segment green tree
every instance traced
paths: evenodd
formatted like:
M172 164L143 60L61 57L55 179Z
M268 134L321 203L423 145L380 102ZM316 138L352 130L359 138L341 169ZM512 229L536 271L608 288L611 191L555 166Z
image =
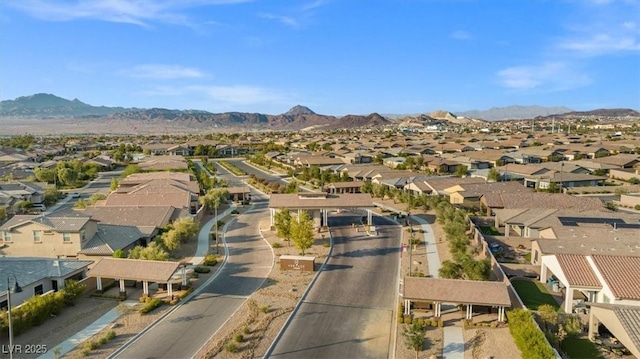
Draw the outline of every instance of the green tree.
M34 173L37 181L42 182L51 183L55 183L57 178L56 177L57 173L55 169L40 168L36 168Z
M443 261L439 270L438 271L439 277L447 279L461 279L463 276L463 269L461 265L449 260Z
M490 169L488 173L488 180L491 181L498 182L500 179L500 172L494 167Z
M274 220L274 225L278 236L283 239L289 243L291 239L292 219L289 209L285 208L282 208L276 212Z
M405 326L403 333L404 338L406 347L409 349L415 350L416 359L418 359L419 352L423 350L426 344L428 344L428 338L425 337L426 330L423 326L417 323L413 323L413 324L409 326Z
M112 256L115 258L125 258L127 257L124 250L122 249L117 249L113 254Z
M132 259L149 260L154 260L167 261L169 258L169 254L159 245L155 242L151 242L147 247L139 246L134 247L129 253L128 258Z
M292 219L291 224L291 238L295 246L302 251L302 255L305 255L305 251L310 248L313 244L314 240L313 235L313 221L306 211L302 211L297 217L297 219Z
M468 171L468 167L464 165L458 165L454 174L457 177L462 177L466 176Z

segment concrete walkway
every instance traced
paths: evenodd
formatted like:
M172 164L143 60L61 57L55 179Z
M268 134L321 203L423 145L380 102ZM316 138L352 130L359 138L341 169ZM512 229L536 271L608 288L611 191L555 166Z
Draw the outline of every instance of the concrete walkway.
M427 262L429 271L429 275L434 278L439 278L438 272L441 266L441 263L437 249L435 236L430 224L424 219L418 216L412 215L411 219L419 223L423 232L423 239L425 243Z
M50 348L47 353L39 357L42 359L55 359L54 349L59 348L60 352L56 354L60 357L71 351L86 340L90 338L117 320L122 315L116 306L91 324L83 329L54 348ZM232 206L218 215L218 216L207 222L201 228L198 237L198 243L196 253L192 259L194 266L202 262L208 252L210 243L209 234L213 226L216 221L229 215L236 207ZM129 306L133 306L139 303L139 301L129 300L122 302ZM223 246L223 241L221 240L219 245ZM225 232L222 228L221 233ZM220 253L224 253L223 249Z
M453 326L444 326L443 351L443 359L464 359L464 345L463 330L461 327Z
M56 356L61 357L80 345L86 340L103 330L121 316L121 314L117 306L106 313L91 324L82 330L58 345L54 348L49 348L48 352L38 357L41 359L54 359ZM131 300L127 300L122 303L129 306L133 306L139 303L138 301ZM53 353L59 349L59 353Z

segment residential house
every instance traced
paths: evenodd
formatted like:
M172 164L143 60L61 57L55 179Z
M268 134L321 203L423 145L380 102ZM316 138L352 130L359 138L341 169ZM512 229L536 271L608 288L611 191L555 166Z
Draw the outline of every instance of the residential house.
M34 256L48 258L82 258L88 256L111 256L118 249L126 250L138 244L143 237L142 233L135 227L107 225L101 224L87 216L59 216L55 214L45 215L16 215L0 227L0 232L4 247L0 248L0 253L9 256Z
M480 198L487 193L502 193L516 196L520 193L525 192L530 192L531 190L524 187L520 184L516 182L491 182L487 183L475 183L457 184L443 191L449 193L449 197L450 203L470 207L481 207Z
M634 154L617 154L619 155L596 158L592 160L595 163L600 163L607 164L615 166L620 169L631 169L640 164L640 155Z
M183 170L188 170L188 164L184 157L178 156L153 156L144 158L137 164L141 169L147 171L158 171Z
M13 275L22 289L21 293L11 293L12 306L18 306L27 300L34 296L41 295L51 291L56 292L65 287L66 281L71 280L79 281L87 277L87 272L88 266L94 261L62 259L42 258L36 257L3 257L0 261L0 276L4 279L0 281L0 310L8 309L7 294L7 278L11 279L10 283L13 284Z
M479 199L485 209L486 207L489 214L495 213L496 228L506 223L506 218L511 218L527 211L533 214L540 213L541 210L547 210L568 209L572 208L578 211L593 210L605 210L603 203L598 198L588 197L578 197L560 193L541 193L543 192L529 193L524 192L513 195L498 193L486 193ZM508 237L509 234L508 228L505 232ZM509 211L498 211L502 209ZM524 230L523 226L519 227Z

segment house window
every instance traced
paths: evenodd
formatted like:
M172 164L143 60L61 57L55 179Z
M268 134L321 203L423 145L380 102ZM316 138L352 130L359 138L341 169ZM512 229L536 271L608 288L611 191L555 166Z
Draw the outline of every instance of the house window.
M34 288L34 295L42 295L44 293L43 289L43 285L41 284Z
M610 303L610 298L605 294L603 294L603 303Z
M534 256L533 263L537 263L538 261L538 251L536 250L534 250Z
M11 235L12 234L8 231L4 231L3 234L3 238L5 243L8 243L12 242Z
M41 242L41 231L37 230L34 230L33 233L33 238L34 242Z
M86 237L86 234L84 229L80 231L80 235L81 241L85 241Z
M63 232L63 242L70 242L71 240L70 233L68 232Z

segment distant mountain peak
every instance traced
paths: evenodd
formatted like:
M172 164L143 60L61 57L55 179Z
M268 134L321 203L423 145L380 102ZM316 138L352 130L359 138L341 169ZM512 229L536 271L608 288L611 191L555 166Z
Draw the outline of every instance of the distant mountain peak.
M297 105L293 107L290 110L283 114L284 115L288 116L305 115L316 115L316 113L307 107L301 105Z
M534 105L530 106L514 105L513 106L503 107L492 107L491 109L482 111L476 110L466 111L456 113L461 117L481 119L489 121L496 121L512 119L528 119L543 116L561 114L573 111L572 109L565 107L546 107Z

